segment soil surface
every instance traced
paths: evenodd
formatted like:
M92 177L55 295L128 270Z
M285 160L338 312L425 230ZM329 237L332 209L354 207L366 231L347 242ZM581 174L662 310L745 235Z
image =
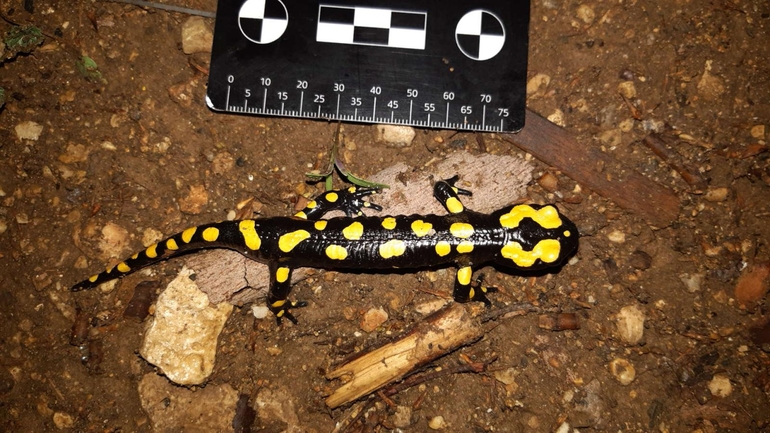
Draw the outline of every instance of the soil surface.
M486 282L502 289L492 296L497 305L528 302L546 311L574 314L580 329L549 330L537 313L498 320L481 341L439 359L422 372L446 372L466 363L487 363L484 372L436 375L405 391L329 410L323 400L340 382L326 380L324 372L349 355L386 341L421 319L414 307L450 295L454 277L452 270L382 275L317 271L313 280L295 285L294 296L311 301L296 326L253 317L251 305L237 307L220 334L214 371L205 386L191 388L202 412L217 405L222 392L238 395L237 410L224 413L228 428L239 431L361 431L575 431L745 432L770 430L770 332L767 303L770 221L770 68L770 3L759 1L582 2L535 0L532 5L528 107L566 128L587 147L600 148L623 165L600 168L612 180L633 169L674 190L681 200L681 213L669 226L655 227L539 161L527 196L532 202L555 202L578 226L582 236L578 254L557 273L523 277L485 268ZM189 15L108 2L1 0L0 33L9 31L14 23L41 28L45 40L30 53L1 61L0 80L6 99L0 117L0 420L7 431L190 431L161 422L164 407L174 407L172 396L143 406L139 389L162 377L138 353L146 325L123 314L141 278L122 280L113 292L69 293L73 284L147 245L147 239L224 218L247 199L262 216L287 215L322 187L306 183L305 172L325 165L337 125L323 122L214 114L203 104L209 55L183 53L181 30ZM376 140L375 126L345 124L343 159L355 173L364 177L400 161L417 168L459 150L526 156L524 152L496 135L420 129L410 147L395 147ZM154 266L151 280L163 288L187 260L183 257ZM372 332L361 329L362 314L381 307L389 318ZM655 132L670 153L662 158L642 142ZM214 12L215 0L178 1L186 7ZM76 65L85 55L94 60L101 76ZM33 138L21 138L30 121L43 127Z

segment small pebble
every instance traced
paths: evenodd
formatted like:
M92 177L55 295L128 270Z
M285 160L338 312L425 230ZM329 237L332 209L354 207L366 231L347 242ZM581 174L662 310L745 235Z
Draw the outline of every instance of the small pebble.
M554 175L549 172L545 172L537 181L540 186L545 190L549 192L555 192L558 188L558 179Z
M566 126L566 123L564 117L564 113L561 109L556 109L553 113L548 116L547 117L547 118L550 122L562 127Z
M361 322L360 326L363 331L367 332L371 332L378 328L382 324L388 319L388 314L384 309L380 308L372 308L365 313Z
M4 233L7 229L7 224L5 220L0 219L0 234Z
M416 135L416 131L412 127L397 125L376 125L377 135L377 140L384 142L392 147L410 147Z
M182 26L182 49L185 54L204 53L211 52L213 41L213 32L209 27L203 17L194 16L187 19Z
M546 89L550 83L552 77L542 73L537 74L528 81L526 87L526 91L527 95L532 95L536 93L545 93Z
M678 276L689 293L694 293L700 291L702 283L704 276L703 274L689 274L685 273Z
M391 418L393 425L397 428L405 428L411 426L412 408L409 406L398 406L395 410Z
M586 4L581 4L577 10L577 17L586 24L591 24L594 22L596 15L594 9L590 6Z
M429 420L428 425L431 429L436 430L438 430L443 429L447 427L447 423L446 422L442 416L435 416Z
M43 126L35 122L31 121L26 121L21 123L20 123L15 126L15 131L18 139L23 140L30 140L37 141L39 138L43 130Z
M719 187L717 188L709 189L704 196L707 201L714 202L720 202L725 201L729 193L728 189L724 187Z
M720 99L725 92L725 86L724 81L721 77L711 74L712 64L712 60L707 60L705 66L703 74L697 84L697 91L699 96L708 101L716 101Z
M71 428L74 426L74 420L72 416L64 412L55 412L53 415L53 421L56 427L61 430Z
M620 337L625 343L632 344L637 344L642 340L644 332L644 323L646 318L644 312L639 309L636 305L630 305L622 308L615 317L618 333Z
M25 224L29 223L29 218L27 214L22 212L21 212L16 215L16 220L18 224Z
M607 235L608 240L614 243L624 243L625 241L625 234L620 231L616 230L614 231L613 231Z
M570 427L569 423L565 422L563 422L555 431L555 433L569 433L570 431Z
M620 95L627 99L632 99L636 97L637 93L635 87L634 81L622 81L618 86L617 90Z
M618 382L625 386L631 384L635 379L635 369L632 364L628 360L621 358L615 358L610 362L609 366L611 374L613 375Z
M764 124L759 124L761 125L756 125L751 128L750 133L753 138L762 139L766 138L765 137L765 128L766 128Z
M726 397L730 395L733 391L731 382L727 376L723 374L716 374L708 384L708 388L711 394L716 397Z
M253 304L252 307L252 312L253 316L257 319L263 319L269 315L270 313L269 309L265 305L261 305Z

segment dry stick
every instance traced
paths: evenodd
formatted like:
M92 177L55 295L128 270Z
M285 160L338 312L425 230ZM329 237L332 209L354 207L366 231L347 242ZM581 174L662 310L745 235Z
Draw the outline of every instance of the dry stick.
M526 111L526 126L518 134L507 134L501 135L505 140L530 153L542 161L559 169L568 176L602 196L611 200L623 208L638 214L657 227L667 227L679 216L680 199L671 190L624 166L614 158L594 147L581 144L566 131L531 110ZM614 174L614 178L609 175Z
M159 9L174 12L184 13L184 14L200 16L208 18L215 18L217 13L187 8L184 7L142 0L103 0L105 1L129 4L141 7Z
M706 181L697 170L682 160L681 156L671 149L659 135L654 133L646 136L642 141L648 148L681 176L684 181L694 188L694 192L700 193L706 190L708 186Z
M454 303L429 316L419 323L408 333L397 340L365 354L335 369L327 374L328 379L347 377L349 381L333 392L326 400L327 406L333 409L370 393L389 383L399 380L416 368L434 360L464 345L470 344L483 336L485 331L479 322L471 316L462 304Z

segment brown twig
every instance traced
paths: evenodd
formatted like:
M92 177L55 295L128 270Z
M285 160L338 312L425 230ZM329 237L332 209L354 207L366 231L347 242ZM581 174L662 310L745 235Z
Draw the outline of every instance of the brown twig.
M708 186L706 180L701 176L699 172L688 164L682 161L681 157L669 147L659 135L654 133L646 136L642 141L652 152L678 173L687 184L692 186L696 192L703 192Z

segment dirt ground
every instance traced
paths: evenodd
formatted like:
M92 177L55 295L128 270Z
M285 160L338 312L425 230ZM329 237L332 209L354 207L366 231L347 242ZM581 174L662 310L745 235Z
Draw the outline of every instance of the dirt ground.
M534 0L532 6L529 76L542 85L530 89L528 107L560 123L586 146L600 148L626 167L605 167L602 175L614 179L631 169L673 189L682 201L678 219L665 227L655 227L539 161L527 196L534 202L555 202L577 224L582 235L579 253L560 272L532 278L485 270L489 283L503 289L493 297L499 303L531 302L543 308L577 315L581 327L562 331L542 330L537 313L502 320L480 341L436 361L427 371L449 370L465 362L490 362L485 373L445 374L371 405L355 422L348 423L361 404L328 411L322 400L338 384L323 377L331 364L401 332L419 319L415 306L450 294L453 272L388 275L318 272L315 283L299 282L294 295L310 301L297 327L254 318L250 305L236 308L219 339L216 366L205 387L195 387L193 396L226 384L241 397L234 430L328 432L343 423L345 431L492 431L757 432L770 430L770 330L766 297L770 256L770 155L767 145L770 123L770 3L746 0L643 2L590 2ZM148 230L170 235L192 225L225 219L238 203L255 197L264 216L290 215L300 197L321 192L320 186L307 186L304 172L323 165L337 125L322 122L214 114L204 104L208 54L183 54L180 30L188 15L100 1L0 0L0 33L16 24L35 24L46 38L34 51L0 63L0 84L7 98L0 112L0 417L6 431L142 431L165 430L142 407L138 389L141 378L161 375L137 353L145 326L122 316L134 287L124 280L113 297L97 292L71 294L67 288L116 260L103 250L104 226L117 226L127 242L123 254L141 250ZM473 133L419 129L412 145L399 149L376 141L373 125L344 125L347 165L365 177L399 161L417 167L460 150L524 156L524 152L495 135L485 134L483 151ZM382 306L390 318L371 333L360 330L361 313ZM652 132L661 134L674 156L666 162L641 142ZM168 282L187 259L180 258L155 266L156 280ZM623 316L644 317L643 335L623 333ZM76 316L86 317L82 347L69 344ZM28 121L43 126L36 140L19 138L18 126ZM94 60L102 77L80 71L76 64L84 54ZM181 0L177 4L214 12L215 0ZM186 204L195 188L204 187L208 197L197 207ZM260 404L271 396L282 404L279 411Z

